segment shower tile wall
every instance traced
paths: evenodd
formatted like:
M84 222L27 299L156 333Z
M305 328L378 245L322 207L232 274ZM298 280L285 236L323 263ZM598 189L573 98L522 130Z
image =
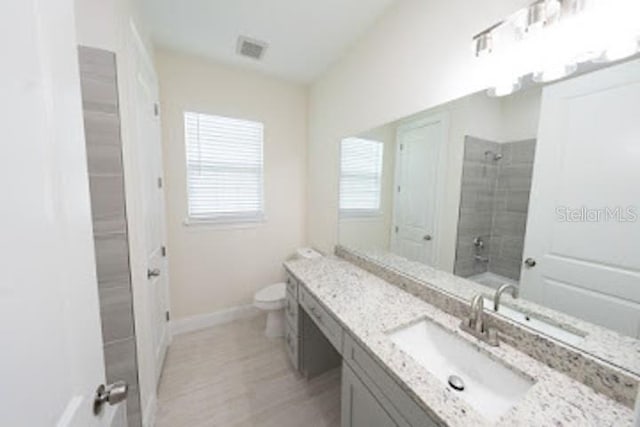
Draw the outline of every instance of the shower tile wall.
M465 142L460 211L455 264L454 269L455 274L466 277L489 271L515 280L519 280L535 148L535 140L531 140L503 143L498 143L467 136ZM475 237L481 237L485 243L483 249L478 249L472 244ZM488 258L489 262L483 262L475 259L476 255ZM503 157L499 160L494 160L495 153Z
M454 267L454 274L464 277L468 277L488 271L488 263L475 260L476 255L488 257L490 252L491 240L491 231L493 219L493 205L499 168L499 162L494 161L491 153L500 153L500 144L495 142L467 136L465 142L462 183L456 252L456 261ZM480 237L484 242L484 249L478 249L472 244L475 237Z
M127 403L128 426L133 427L141 426L141 415L137 371L136 351L129 264L128 243L125 210L125 204L117 88L115 55L110 52L93 48L79 47L79 56L88 168L89 173L97 273L104 349L106 379L109 383L124 379L130 387Z
M494 208L489 257L490 259L489 270L494 273L518 281L520 277L523 250L535 149L536 140L526 140L501 144L501 153L503 157L500 162L494 201Z

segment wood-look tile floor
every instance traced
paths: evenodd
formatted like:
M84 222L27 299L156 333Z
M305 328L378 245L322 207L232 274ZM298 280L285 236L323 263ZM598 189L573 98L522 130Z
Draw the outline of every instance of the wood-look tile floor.
M159 406L156 427L256 426L301 427L337 427L340 423L340 370L336 369L308 381L293 371L289 363L282 339L268 339L264 335L265 316L253 318L175 337L169 349L159 390Z

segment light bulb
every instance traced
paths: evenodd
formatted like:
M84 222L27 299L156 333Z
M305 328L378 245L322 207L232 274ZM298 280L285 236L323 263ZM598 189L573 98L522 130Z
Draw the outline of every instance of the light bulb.
M615 61L623 59L633 55L637 53L639 45L637 40L630 38L615 42L608 46L602 58L606 61Z
M535 82L542 83L549 82L561 79L568 76L572 74L577 70L577 66L574 62L570 64L550 64L545 66L542 70L533 73L533 79Z
M488 90L487 93L490 97L501 97L509 95L517 91L521 88L521 78L516 78L514 79L506 79L498 83L493 87Z
M596 59L597 62L617 61L633 55L637 53L639 49L640 33L640 20L636 17L640 16L640 3L636 0L609 0L599 5L598 16L598 22L599 26L598 31L602 39L601 45L604 52L601 57Z

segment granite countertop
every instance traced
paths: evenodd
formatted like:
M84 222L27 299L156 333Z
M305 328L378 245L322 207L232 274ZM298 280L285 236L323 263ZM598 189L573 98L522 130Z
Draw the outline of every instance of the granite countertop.
M512 306L521 311L530 313L534 316L558 325L568 330L578 331L585 335L584 339L574 347L637 375L640 375L640 340L619 334L609 329L579 319L520 298L503 302L504 305ZM354 251L348 247L342 249L367 258L373 262L425 282L464 299L470 300L477 294L493 295L496 290L464 278L433 268L421 263L412 261L384 250L378 250Z
M435 413L443 424L454 426L521 426L629 426L633 424L633 410L550 368L504 343L497 347L490 347L458 329L460 319L448 314L342 259L332 256L311 260L293 260L285 263L285 267L329 310L348 332L370 352L413 399L429 413ZM394 345L388 336L388 332L424 319L428 318L453 333L464 337L481 351L498 360L511 369L536 381L523 399L494 423L490 422L433 375Z

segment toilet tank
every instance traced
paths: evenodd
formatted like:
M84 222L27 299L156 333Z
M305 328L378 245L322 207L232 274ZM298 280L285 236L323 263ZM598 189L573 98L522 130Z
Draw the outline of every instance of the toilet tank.
M322 257L322 254L321 254L313 249L311 248L305 247L303 248L298 248L296 251L294 258L301 259L312 259Z

